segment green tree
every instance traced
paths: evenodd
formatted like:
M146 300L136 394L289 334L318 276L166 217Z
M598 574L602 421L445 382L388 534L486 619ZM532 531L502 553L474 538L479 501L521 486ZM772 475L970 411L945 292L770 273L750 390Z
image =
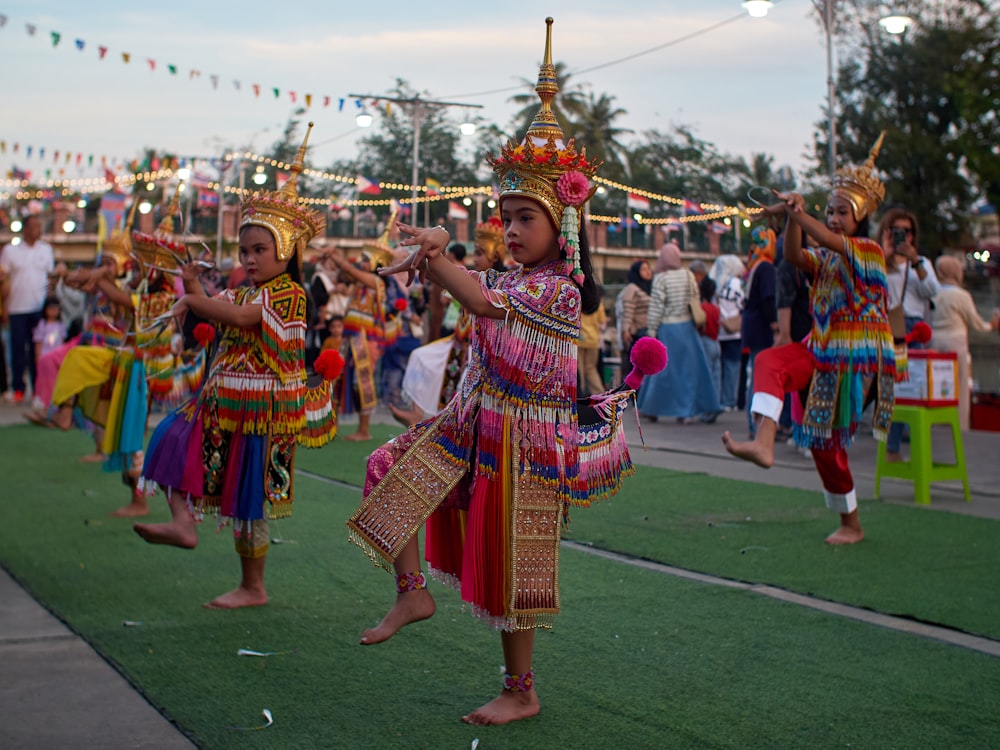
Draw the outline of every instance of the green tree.
M997 152L1000 103L1000 14L996 6L982 0L942 0L938 2L915 2L909 13L917 22L900 38L888 38L876 26L881 4L867 0L856 0L842 33L850 35L857 52L840 68L838 82L840 150L842 163L857 163L864 159L880 131L886 130L886 141L876 165L886 175L886 206L904 205L915 213L922 224L922 251L935 255L944 247L960 244L971 204L984 193L995 203L1000 197L1000 159ZM816 156L821 161L827 145L816 138Z
M614 105L615 97L604 94L595 97L594 93L588 93L585 100L585 107L576 123L572 133L576 140L577 149L586 148L588 158L602 160L605 164L601 171L602 175L610 179L621 180L624 176L624 166L626 159L626 151L619 141L623 135L634 132L629 129L615 127L614 121L628 112L624 109Z

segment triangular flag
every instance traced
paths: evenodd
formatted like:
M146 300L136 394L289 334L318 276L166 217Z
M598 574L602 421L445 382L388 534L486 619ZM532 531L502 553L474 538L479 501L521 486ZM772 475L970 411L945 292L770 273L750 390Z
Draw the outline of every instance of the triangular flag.
M75 45L78 50L83 51L85 48L85 40L81 39L76 39L75 41Z
M252 86L255 96L255 97L259 97L260 91L260 85L255 83Z
M306 93L304 99L305 97L305 102L307 107L311 107L312 103L312 94L311 94Z
M99 57L100 61L104 59L108 51L108 47L104 46L99 46L98 49Z
M131 58L131 54L127 52L122 52L121 55L124 63L128 64L129 63Z
M280 89L276 87L272 88L272 89L274 96L276 99L280 97Z
M295 91L289 91L290 98L292 103L295 104L297 99L297 95Z
M219 79L218 75L213 74L209 76L212 84L213 90L217 89L218 85Z
M34 36L36 32L37 28L35 25L31 24L26 24L26 29L29 35L30 36Z
M155 60L151 58L147 58L147 62L149 65L151 71L155 71L156 64Z
M4 15L0 14L0 28L4 28L7 22L8 18L6 15Z
M167 67L171 75L176 75L177 71L177 66L173 64L168 64Z
M61 39L61 33L56 31L51 31L50 34L52 42L52 46L55 47L58 45Z

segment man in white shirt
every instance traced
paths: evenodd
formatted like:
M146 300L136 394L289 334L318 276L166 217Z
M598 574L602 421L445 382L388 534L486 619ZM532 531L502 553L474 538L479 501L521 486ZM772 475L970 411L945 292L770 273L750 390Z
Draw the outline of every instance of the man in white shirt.
M49 274L54 270L54 256L52 246L41 239L42 231L41 216L31 215L24 219L21 236L0 249L0 262L5 280L3 286L4 302L3 307L8 316L11 352L11 391L7 395L8 400L18 403L24 399L25 389L25 369L28 369L32 386L36 375L32 333L41 316L49 284Z

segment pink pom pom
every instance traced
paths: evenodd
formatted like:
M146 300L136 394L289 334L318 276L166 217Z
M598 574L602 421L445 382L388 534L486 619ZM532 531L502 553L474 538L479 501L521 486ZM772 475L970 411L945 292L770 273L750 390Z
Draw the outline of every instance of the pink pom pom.
M655 374L666 368L668 361L668 355L666 347L656 338L645 336L636 341L630 353L630 362L634 367L625 379L625 385L634 390L638 390L645 376Z

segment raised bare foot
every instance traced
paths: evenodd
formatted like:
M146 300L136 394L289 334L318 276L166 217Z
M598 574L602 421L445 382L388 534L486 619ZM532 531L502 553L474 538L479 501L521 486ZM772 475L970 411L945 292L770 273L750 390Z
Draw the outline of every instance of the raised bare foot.
M773 445L769 450L767 446L756 441L737 442L732 439L730 432L726 431L722 437L722 442L729 453L743 460L752 462L764 468L770 468L774 462Z
M842 525L834 532L827 537L825 543L833 545L842 545L853 544L861 541L865 538L861 527L846 526Z
M427 589L419 589L398 594L393 606L376 627L366 630L361 634L360 645L373 645L387 640L405 625L430 618L434 614L436 607L433 597Z
M539 713L540 707L536 692L532 689L527 691L510 691L504 690L499 696L483 706L462 717L463 722L476 725L497 725L528 718Z
M80 462L89 463L98 463L103 462L105 457L103 453L99 452L94 453L85 455L80 457L79 460Z
M175 523L162 523L158 524L134 524L134 531L148 543L166 545L189 549L195 548L197 544L197 532L193 525L189 527Z
M344 441L345 440L353 442L366 441L373 439L369 432L364 432L358 431L344 437Z
M416 406L412 409L407 411L399 408L390 403L389 408L397 422L406 427L412 426L420 421L423 417L423 411Z
M248 589L241 586L202 605L202 606L211 609L232 609L267 605L268 598L265 589Z

